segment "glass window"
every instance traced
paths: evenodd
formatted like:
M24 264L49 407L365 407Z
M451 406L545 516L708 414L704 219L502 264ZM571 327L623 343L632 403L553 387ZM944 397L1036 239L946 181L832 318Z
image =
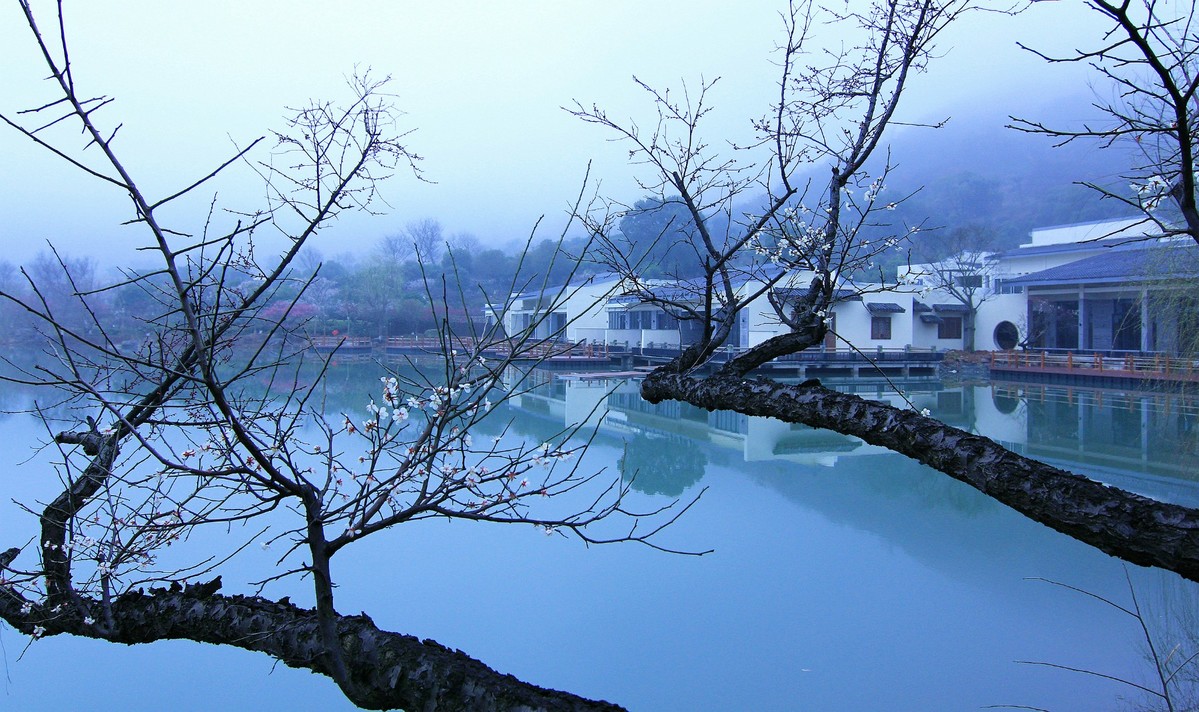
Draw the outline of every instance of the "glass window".
M609 329L628 329L629 313L624 311L609 311Z
M938 326L938 339L958 339L962 337L962 317L957 317L943 316L941 321Z
M871 320L871 338L875 340L888 340L892 338L891 325L891 317L887 316L874 316Z

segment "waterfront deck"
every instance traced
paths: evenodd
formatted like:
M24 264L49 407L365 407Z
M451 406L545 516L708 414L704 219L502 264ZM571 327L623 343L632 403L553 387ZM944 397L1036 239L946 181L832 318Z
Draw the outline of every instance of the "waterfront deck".
M500 360L510 359L516 362L537 362L548 367L592 365L610 365L613 359L605 346L583 342L547 341L531 344L518 344L506 341L494 341L483 345L481 350L478 342L472 338L455 338L449 345L451 349L466 353L480 353L485 359ZM425 337L390 337L383 343L386 354L436 355L442 353L446 345L437 338Z
M368 354L379 351L387 355L438 355L448 348L463 353L479 353L488 360L511 360L517 362L535 362L541 367L552 369L593 369L614 367L634 373L666 363L680 355L678 346L639 347L616 343L545 341L531 345L521 345L504 341L493 341L482 346L472 338L454 338L448 344L435 337L392 337L385 339L325 336L313 338L312 343L317 350L342 353ZM782 357L762 366L761 371L782 377L865 377L876 375L907 377L933 375L945 354L943 350L907 348L863 350L815 348ZM724 347L714 354L710 364L718 366L743 353L746 348Z
M805 378L812 377L868 377L872 375L899 377L932 376L945 355L943 350L909 348L877 349L866 351L814 348L780 357L759 367L759 371L772 376ZM648 348L631 348L622 362L627 367L660 365L678 356L678 349ZM745 352L745 347L724 347L717 351L709 363L714 366L721 365Z
M1046 382L1085 382L1111 384L1159 383L1158 384L1199 382L1199 369L1195 360L1158 354L1145 355L1035 351L993 352L990 357L990 370L993 375L1024 377Z

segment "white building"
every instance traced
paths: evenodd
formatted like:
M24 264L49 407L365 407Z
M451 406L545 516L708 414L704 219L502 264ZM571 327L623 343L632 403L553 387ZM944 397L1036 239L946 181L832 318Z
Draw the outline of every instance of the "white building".
M1180 343L1185 320L1162 309L1153 310L1151 294L1162 294L1163 259L1175 290L1182 279L1199 279L1199 249L1190 240L1170 242L1171 254L1162 258L1162 242L1146 239L1144 219L1126 219L1034 229L1027 244L1004 253L979 253L976 259L954 261L955 279L975 288L974 347L981 350L1010 350L1018 347L1114 350L1170 351ZM970 309L959 291L937 288L936 265L912 265L899 275L901 285L849 284L829 313L830 333L820 349L853 349L864 352L909 349L941 351L963 348L963 337L969 327ZM536 324L533 335L540 339L557 333L574 342L602 343L637 350L676 350L696 341L695 324L619 291L620 280L613 274L583 276L565 286L517 295L505 319L505 328L514 335ZM736 349L752 347L786 331L766 298L761 296L740 312L738 324L724 346ZM700 302L703 293L689 286L665 283L656 286L667 300ZM762 289L762 283L749 281L737 286L742 295ZM785 300L787 289L777 287L773 294Z
M587 341L602 341L607 327L607 303L617 290L620 280L614 273L580 275L565 285L541 288L511 296L509 308L503 314L503 327L509 335L523 334L532 327L531 337L538 339L557 338L574 342ZM489 318L494 319L495 314L488 314Z

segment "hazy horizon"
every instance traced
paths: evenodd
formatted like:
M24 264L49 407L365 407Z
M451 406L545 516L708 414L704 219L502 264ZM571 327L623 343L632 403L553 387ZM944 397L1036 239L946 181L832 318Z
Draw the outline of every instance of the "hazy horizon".
M557 237L589 167L600 194L631 202L641 197L623 146L560 109L575 100L601 105L614 116L649 120L653 107L631 76L665 88L721 76L713 95L717 108L707 134L713 144L747 136L750 119L766 110L777 82L771 51L780 35L779 2L751 2L734 6L711 1L642 5L625 1L598 7L536 2L428 7L411 3L366 3L335 7L313 2L185 5L143 2L123 3L119 14L98 4L66 5L73 62L83 93L116 98L100 115L104 126L123 124L117 145L149 195L167 195L203 175L251 140L280 125L287 106L347 96L340 84L357 67L370 67L375 75L390 74L412 149L424 157L427 184L400 173L385 185L386 215L353 215L330 227L314 246L327 255L368 253L381 238L418 219L440 220L447 234L472 233L486 246L507 247L525 239L544 215L537 239ZM1061 96L1087 96L1080 67L1050 67L1014 45L1017 40L1057 53L1092 44L1094 18L1085 9L1037 6L1016 18L979 12L951 29L929 74L915 77L901 110L909 122L1010 111L1034 111ZM97 257L103 263L131 264L140 234L119 224L130 217L127 200L114 189L92 180L9 129L0 133L0 147L13 169L3 175L1 239L9 262L26 262L50 241L67 253ZM0 13L0 53L9 87L0 104L6 115L42 103L47 88L38 86L45 74L18 9L12 6ZM261 183L242 170L201 193L182 216L197 231L214 190L234 208L253 208L259 201ZM1064 121L1088 113L1086 100L1060 107ZM44 30L54 17L49 11L41 19ZM822 39L836 41L832 26Z

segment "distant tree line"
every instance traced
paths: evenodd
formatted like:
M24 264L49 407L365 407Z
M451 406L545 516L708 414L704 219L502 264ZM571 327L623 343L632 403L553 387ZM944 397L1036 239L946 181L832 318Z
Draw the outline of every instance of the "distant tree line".
M586 274L609 270L613 254L588 253L588 236L533 241L522 248L505 249L488 245L471 233L447 234L438 219L424 218L380 239L366 254L345 253L329 256L312 247L302 252L292 275L264 316L287 316L291 324L302 324L309 334L381 337L424 334L445 319L461 334L482 317L487 302L504 299L517 271L528 276L522 286L529 290L562 283L570 273ZM1023 242L1031 227L1113 217L1121 206L1093 201L1081 213L1077 201L1064 198L1071 185L1046 186L1041 172L1029 170L1029 175L1009 174L982 176L971 173L947 174L897 207L895 220L915 223L919 214L927 228L912 235L909 246L920 261L949 258L961 234L969 234L973 248L990 251L1009 249ZM93 317L122 340L139 340L145 335L142 319L161 297L131 271L129 284L92 296L90 316L70 294L92 290L104 268L92 257L45 252L23 266L0 259L0 289L36 298L85 335L95 331ZM675 279L696 277L698 234L686 205L676 197L647 197L617 212L613 231L618 243L609 247L647 279ZM0 308L5 327L0 341L26 341L36 320L6 301ZM860 279L894 279L896 267L910 259L908 248L881 255ZM730 215L711 215L712 230L725 231L738 228ZM753 213L752 198L745 209Z

